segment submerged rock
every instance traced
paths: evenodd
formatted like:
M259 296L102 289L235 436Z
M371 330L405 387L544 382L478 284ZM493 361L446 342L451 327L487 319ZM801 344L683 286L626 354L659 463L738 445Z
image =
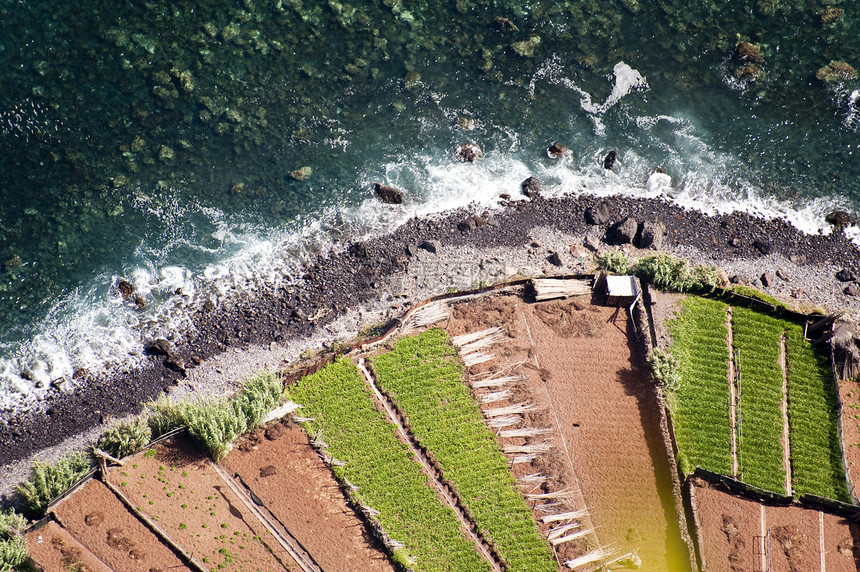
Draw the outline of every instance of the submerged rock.
M820 17L823 24L828 24L836 22L842 19L843 15L843 9L837 8L832 6L828 6L823 10L819 12Z
M842 61L831 61L828 65L820 67L815 74L817 79L826 83L836 83L850 80L858 78L857 73L853 67L847 63Z
M493 22L493 27L497 30L503 32L511 32L518 31L518 28L510 19L502 17L497 17Z
M385 204L403 204L403 191L391 186L379 183L374 183L374 191L377 197Z
M511 47L515 53L522 57L527 58L533 57L535 49L541 42L541 38L537 35L533 35L526 41L514 42Z
M309 166L304 166L290 172L290 177L298 181L304 181L310 178L312 174L312 168Z
M750 42L740 42L735 49L735 53L738 59L742 62L747 62L760 63L764 61L764 56L762 52L760 44L754 44Z

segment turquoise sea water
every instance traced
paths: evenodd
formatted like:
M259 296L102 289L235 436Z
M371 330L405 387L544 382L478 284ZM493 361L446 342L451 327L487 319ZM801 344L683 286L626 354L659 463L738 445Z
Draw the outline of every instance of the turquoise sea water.
M290 277L297 264L342 239L390 228L412 216L476 202L492 205L500 193L518 194L521 179L537 173L549 194L590 193L670 194L678 202L704 209L740 209L785 217L810 232L823 226L822 215L837 206L856 213L860 204L860 84L848 74L829 84L815 74L833 60L860 67L860 7L856 3L778 0L687 2L663 0L488 2L249 0L242 2L60 2L0 0L0 407L35 399L82 367L94 372L135 363L142 337L183 330L189 307ZM376 180L398 185L409 193L406 206L382 209L371 197ZM487 156L476 164L457 164L453 151L464 141L481 145ZM146 305L140 310L113 287L120 278L131 281ZM647 175L659 165L672 177L672 187L646 187ZM607 177L599 163L609 149L619 149L620 169ZM555 140L572 148L571 158L554 162L544 151ZM741 61L736 48L742 41L757 45L761 61Z

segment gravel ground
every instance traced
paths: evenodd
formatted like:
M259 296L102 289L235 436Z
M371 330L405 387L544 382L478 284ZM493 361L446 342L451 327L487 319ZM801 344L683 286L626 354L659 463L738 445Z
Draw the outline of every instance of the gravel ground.
M30 458L50 461L90 443L109 425L138 412L144 403L166 393L174 398L227 395L235 391L245 379L260 369L274 370L296 362L304 351L353 338L362 328L398 317L414 304L433 295L493 283L509 278L591 271L593 253L621 247L637 257L647 253L629 245L611 245L606 242L609 227L629 216L639 221L661 221L668 230L663 250L694 262L714 264L751 283L768 271L775 277L767 292L804 310L819 307L854 321L860 313L860 298L843 294L846 285L834 276L844 268L860 277L860 250L839 231L826 235L805 235L781 220L764 220L743 214L712 216L684 210L663 201L626 198L598 199L586 196L501 203L497 211L482 213L476 229L468 229L461 224L475 212L457 211L430 218L412 220L396 230L363 243L352 244L306 267L303 283L270 290L214 308L201 308L194 318L195 329L176 344L176 353L187 366L184 374L166 365L164 356L152 355L143 370L90 380L79 392L49 399L40 410L4 414L0 422L0 493L6 498L27 475ZM602 225L588 225L584 212L601 202L611 217Z

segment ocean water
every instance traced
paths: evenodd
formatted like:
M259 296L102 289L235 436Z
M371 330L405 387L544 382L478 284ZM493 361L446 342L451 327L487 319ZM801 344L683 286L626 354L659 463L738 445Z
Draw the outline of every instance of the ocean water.
M860 67L860 6L849 1L761 0L743 5L728 1L632 0L560 2L382 0L361 2L270 0L190 2L92 0L84 4L23 0L0 0L0 406L8 411L37 403L52 391L73 391L75 371L100 372L133 367L141 358L142 341L156 336L183 335L191 308L266 285L295 280L299 264L346 241L392 229L410 217L474 203L491 207L503 192L518 197L520 181L530 175L540 176L547 194L667 196L681 204L712 212L742 210L786 218L808 233L827 228L822 216L837 207L857 214L860 199L860 84L849 71L830 83L819 70L834 60ZM408 192L404 206L381 206L372 196L373 182L392 183ZM480 145L486 156L475 164L457 162L454 150L464 141ZM572 155L559 161L547 158L546 147L556 140L570 147ZM736 47L743 41L756 45L761 61L743 61ZM604 173L601 159L611 149L619 150L619 168ZM116 286L120 279L133 283L136 295L124 301ZM648 179L657 166L668 175Z

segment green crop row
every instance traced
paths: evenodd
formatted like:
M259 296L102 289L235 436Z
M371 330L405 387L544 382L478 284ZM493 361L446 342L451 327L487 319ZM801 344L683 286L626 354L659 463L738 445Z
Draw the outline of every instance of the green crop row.
M733 345L735 349L739 366L738 386L740 394L739 421L741 444L739 459L742 479L749 484L778 493L785 493L785 474L783 441L784 421L781 408L784 378L780 360L782 335L787 323L744 307L733 307L732 314Z
M345 360L341 360L312 375L304 377L297 385L287 388L290 399L302 405L301 414L314 420L303 423L309 435L325 443L329 454L344 465L333 465L333 472L344 485L358 487L354 495L360 502L380 512L377 519L389 536L404 545L405 554L395 550L395 560L411 560L409 567L416 571L477 571L490 569L489 564L478 555L472 542L464 535L453 509L440 503L434 491L427 486L428 477L422 471L408 447L397 439L394 427L376 407L357 368Z
M675 432L683 468L688 471L697 466L722 474L731 475L731 429L729 407L730 398L728 377L727 314L728 306L722 302L706 298L688 297L682 301L682 313L668 324L672 337L671 351L679 363L678 371L681 381L678 388L671 397Z
M434 329L413 337L401 339L392 351L373 359L373 368L379 386L395 403L408 420L413 436L430 452L485 538L492 542L510 570L517 571L557 570L558 565L550 547L540 535L532 515L511 473L508 460L501 452L496 438L483 421L479 406L470 389L463 381L463 367L455 349L443 330Z
M802 326L791 324L786 333L786 343L789 390L788 394L791 459L794 491L798 494L811 494L844 501L849 501L839 440L837 413L838 403L833 375L826 356L804 340Z

